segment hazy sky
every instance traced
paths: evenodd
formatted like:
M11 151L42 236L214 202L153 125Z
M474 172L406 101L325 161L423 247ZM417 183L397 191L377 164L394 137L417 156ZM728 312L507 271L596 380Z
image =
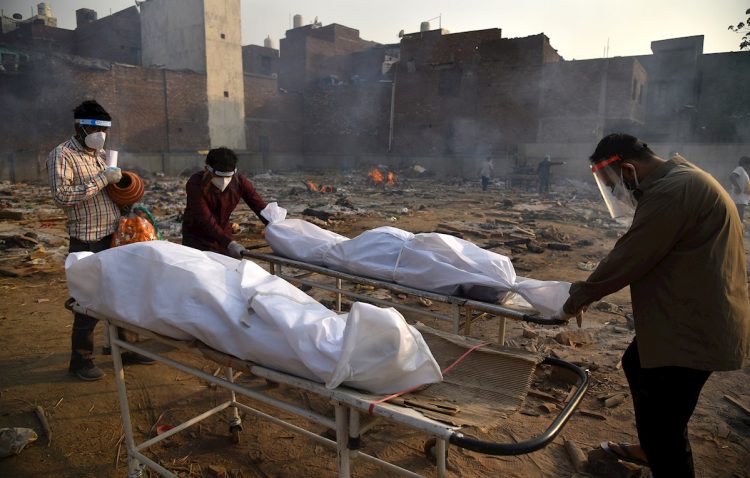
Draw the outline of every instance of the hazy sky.
M241 0L242 44L261 44L269 33L276 44L290 26L291 16L300 13L308 24L317 16L323 24L337 23L359 29L362 38L383 43L396 43L401 29L408 33L418 31L421 22L441 15L442 27L453 33L488 28L501 28L503 37L511 38L546 33L552 44L565 59L583 59L601 57L609 40L609 56L650 54L650 41L661 39L705 34L704 52L709 53L739 50L740 35L727 30L727 26L748 18L744 13L750 6L748 0L521 0L389 0L369 1L347 0ZM133 5L133 0L48 0L59 27L75 29L75 10L79 8L94 8L102 17ZM39 0L0 0L0 5L6 16L18 12L28 17ZM430 22L437 29L438 18Z

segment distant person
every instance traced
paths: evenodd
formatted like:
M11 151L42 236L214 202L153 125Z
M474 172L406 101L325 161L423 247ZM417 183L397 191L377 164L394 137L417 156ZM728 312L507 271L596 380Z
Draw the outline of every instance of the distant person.
M240 259L246 250L242 245L233 240L230 216L240 201L243 200L265 225L269 222L259 214L267 206L266 202L257 192L250 181L236 170L238 159L231 149L221 147L208 151L204 170L193 174L186 182L187 202L183 217L182 244L199 250L215 252Z
M487 157L481 168L480 172L482 189L484 191L486 191L488 187L490 179L494 173L494 167L492 159L489 157Z
M123 177L120 168L106 166L104 149L107 133L111 125L111 117L104 108L94 100L82 102L73 112L75 134L50 152L46 163L52 195L55 203L62 208L67 217L67 230L69 237L69 253L87 251L96 253L110 248L113 236L120 219L120 210L105 190L107 185L116 183ZM93 362L94 340L93 335L98 319L75 312L71 336L71 355L68 373L82 380L93 381L101 379L105 373ZM122 358L127 363L151 364L154 360L127 351ZM130 341L135 340L134 335L121 333L121 337Z
M540 195L549 193L550 189L550 185L551 167L557 165L563 165L567 163L563 162L552 162L550 156L551 155L545 155L544 159L539 163L537 168L538 184L538 191Z
M739 164L732 172L729 177L732 187L731 196L737 208L741 221L744 220L744 214L746 207L750 202L750 174L750 157L744 156L739 159Z
M729 195L713 177L680 157L666 161L656 155L645 143L628 134L612 134L602 138L591 157L591 169L612 217L634 215L630 227L587 279L571 284L568 299L556 317L569 319L577 315L593 302L629 286L635 324L635 337L622 356L622 367L631 392L639 444L604 442L602 448L619 459L649 466L654 478L690 478L694 476L694 464L688 436L688 425L704 385L713 371L741 370L750 356L750 309L742 228Z

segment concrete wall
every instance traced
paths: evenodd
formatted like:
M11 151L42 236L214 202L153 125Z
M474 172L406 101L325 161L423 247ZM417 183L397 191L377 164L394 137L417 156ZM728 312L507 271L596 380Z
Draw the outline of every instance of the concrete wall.
M225 146L234 149L244 150L246 146L244 118L244 78L242 66L241 32L240 21L240 0L203 0L204 5L207 81L206 79L209 119L208 123L211 147Z
M141 4L141 14L142 62L144 66L160 66L175 70L186 69L198 72L206 72L206 37L204 15L204 0L150 0Z

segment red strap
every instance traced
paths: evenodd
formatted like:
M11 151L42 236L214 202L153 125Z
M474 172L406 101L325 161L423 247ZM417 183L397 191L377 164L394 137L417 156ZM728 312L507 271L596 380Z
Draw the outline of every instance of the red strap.
M605 167L613 163L621 160L622 158L618 155L613 155L613 156L609 158L604 161L597 163L591 166L592 172L596 172Z
M369 406L368 411L368 415L373 415L373 410L376 405L387 401L420 388L423 385L419 385L402 391L400 391L372 402ZM469 349L451 364L441 371L444 376L455 366L459 363L468 355L475 350L483 346L490 345L492 342L483 342L474 346Z

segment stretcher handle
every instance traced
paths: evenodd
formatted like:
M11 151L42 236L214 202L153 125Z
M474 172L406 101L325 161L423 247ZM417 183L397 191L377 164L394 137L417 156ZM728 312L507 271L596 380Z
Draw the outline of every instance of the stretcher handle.
M564 325L568 323L568 321L563 319L546 319L539 315L533 315L525 314L521 317L523 321L537 324L546 325Z
M543 434L518 443L499 443L489 442L465 436L458 432L450 436L449 441L453 445L480 453L491 455L519 455L533 452L543 448L553 441L573 414L580 403L589 386L589 377L588 372L568 362L552 357L548 357L541 363L567 369L575 373L580 379L577 391L546 430Z

